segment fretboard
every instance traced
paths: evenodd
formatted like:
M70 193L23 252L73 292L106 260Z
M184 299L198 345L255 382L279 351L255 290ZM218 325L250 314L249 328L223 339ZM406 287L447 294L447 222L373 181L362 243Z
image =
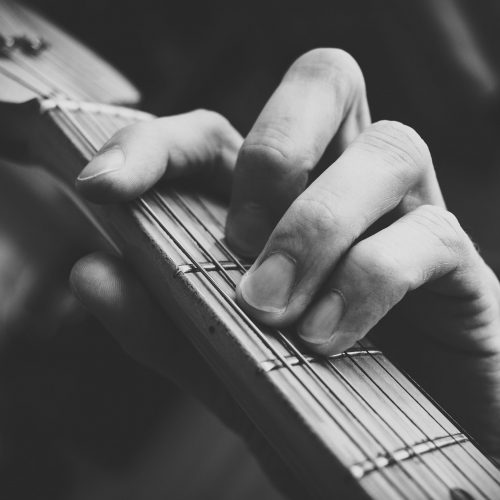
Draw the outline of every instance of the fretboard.
M311 498L352 498L401 499L500 498L500 474L496 467L457 426L406 376L380 350L365 340L343 354L325 359L313 357L305 352L290 333L263 328L246 315L235 302L234 289L248 265L236 257L224 242L225 207L215 199L184 186L161 185L132 203L107 209L91 207L92 214L99 219L167 312L206 358L235 398L309 490ZM77 173L115 131L139 120L152 119L150 115L116 107L49 100L42 103L41 142L48 158L61 176L72 183Z

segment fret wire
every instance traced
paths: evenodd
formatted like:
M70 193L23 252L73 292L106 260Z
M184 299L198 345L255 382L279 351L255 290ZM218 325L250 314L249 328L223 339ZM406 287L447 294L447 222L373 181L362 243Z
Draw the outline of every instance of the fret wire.
M351 350L353 351L348 351L338 354L332 355L325 359L331 360L335 360L345 358L347 353L351 356L367 356L368 354L363 350ZM272 359L267 359L261 362L261 366L269 366L269 368L265 368L265 371L268 372L283 368L280 364L278 360L271 358ZM286 356L291 358L290 363L291 361L292 366L298 366L302 365L301 360L295 356ZM311 356L306 356L307 360L312 363L322 363L324 360L320 358ZM373 350L372 354L378 355L382 355L381 351Z
M417 455L421 455L429 453L433 451L438 451L450 446L457 445L464 442L468 442L468 438L462 433L451 435L447 434L444 436L438 437L431 440L420 441L406 447L398 449L393 451L393 455L401 456L400 460L407 460L413 458ZM362 479L375 470L370 462L363 461L352 465L350 468L357 479ZM392 457L384 455L380 455L374 459L383 467L389 467L393 465Z
M394 405L415 428L416 429L423 434L428 441L432 442L433 440L423 428L417 424L413 418L400 407L394 400L370 374L353 358L349 356L346 356L368 379L386 398L394 404ZM488 498L484 491L467 475L465 471L460 470L457 465L453 462L449 456L444 453L441 449L438 450L441 454L458 472L466 477L468 481L484 498ZM328 361L331 366L333 365L332 361ZM432 467L429 469L435 471ZM437 472L433 473L437 475Z
M176 274L189 274L198 272L198 269L191 264L181 264L177 267ZM227 271L233 271L238 270L237 266L233 263L229 261L220 261L221 266ZM199 264L207 271L216 271L219 269L215 265L209 262L203 262Z
M186 256L200 271L224 299L256 334L267 348L285 365L287 366L290 373L309 394L324 410L344 433L353 442L362 454L366 456L367 460L371 460L362 447L328 409L309 389L288 363L286 359L272 346L265 336L253 322L217 284L203 268L201 268L196 260L176 239L159 219L151 208L143 198L139 197L135 202L131 202L136 206L143 207L143 211L150 215L163 231ZM85 133L71 117L60 108L58 109L69 119L90 146L95 150L97 149L92 143ZM405 498L408 498L405 492L381 469L381 473L389 484ZM421 484L405 470L407 475L418 487L422 489ZM375 442L379 441L367 428L366 430ZM381 449L386 449L382 445ZM378 468L377 464L373 465Z
M446 428L399 380L387 368L380 360L370 354L370 350L366 347L362 341L357 341L360 345L368 354L397 384L417 405L421 407L426 414L430 416L433 421L446 432L447 432ZM420 391L424 395L433 403L435 407L443 413L456 427L460 427L448 413L419 385L416 382L409 374L405 373L406 378L414 384ZM459 445L466 453L493 481L500 485L500 480L491 473L467 448L461 441ZM466 432L461 432L468 437L470 441L475 443L474 439Z
M237 265L239 264L239 260L238 260L227 246L221 242L219 240L202 221L177 193L174 193L176 197L180 198L185 208L197 221L212 237L216 242L226 253L226 255L230 256ZM423 429L418 426L410 416L400 408L400 406L390 398L391 402L397 407L400 412L408 418L413 425L429 439L431 439ZM492 474L481 464L473 456L465 446L460 442L461 448L465 450L484 471L498 484L500 484L500 481L492 476ZM473 480L467 475L462 471L459 470L457 465L453 463L453 462L443 451L442 453L454 467L467 477L468 480L475 488L479 490L479 488ZM412 399L419 404L430 417L440 425L446 433L446 428L440 423L437 420L428 410L424 408L422 404L416 400L417 399L412 395ZM360 344L373 359L375 359L375 357L369 353L369 352L360 341ZM389 373L387 370L377 358L376 362L381 366ZM402 386L402 385L398 380L398 385L404 388L406 393L410 394L408 390ZM246 271L240 264L240 268L243 272L247 272ZM390 374L393 379L397 380L392 373ZM329 363L333 365L330 360ZM277 332L281 335L281 332ZM355 364L360 368L358 364ZM366 374L364 370L362 371ZM372 380L374 384L375 382ZM307 359L306 362L307 365Z
M297 357L308 367L314 378L318 380L323 387L326 388L328 394L342 406L358 423L378 444L381 448L390 453L385 446L351 410L333 391L302 354L279 330L274 330L278 335L288 345L284 345L287 350L292 349ZM201 245L196 238L180 219L175 215L161 197L159 197L161 202L162 208L173 216L178 224L182 227L207 256L216 266L218 261L210 254L210 252ZM403 444L407 444L403 438L399 435L375 409L359 392L358 390L343 377L344 381L365 405L369 407L372 411L376 413L382 423L391 431L396 435ZM235 289L236 284L223 268L218 267L222 274L225 275L226 281ZM442 480L430 467L427 467L432 474L448 488L448 486ZM401 465L401 469L413 480L418 484L408 471ZM219 241L208 228L204 226L216 241ZM424 493L428 494L423 484L419 486ZM198 223L202 221L196 216ZM428 465L423 462L425 467ZM431 494L428 498L432 498Z

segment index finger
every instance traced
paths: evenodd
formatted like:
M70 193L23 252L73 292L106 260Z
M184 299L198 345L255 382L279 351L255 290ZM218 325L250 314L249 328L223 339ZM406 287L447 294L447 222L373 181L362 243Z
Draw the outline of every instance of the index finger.
M165 117L128 126L116 133L105 145L80 174L76 182L77 189L90 200L98 202L121 202L135 198L150 188L162 177L171 179L190 175L205 178L221 192L229 191L232 173L238 150L243 139L224 117L217 113L205 110L197 110L184 114Z

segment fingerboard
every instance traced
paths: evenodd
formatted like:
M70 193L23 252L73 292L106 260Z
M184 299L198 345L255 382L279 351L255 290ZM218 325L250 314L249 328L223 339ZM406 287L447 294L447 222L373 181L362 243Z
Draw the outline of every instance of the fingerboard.
M313 357L295 342L293 333L267 329L253 322L236 304L234 290L249 264L237 258L227 246L224 239L226 208L220 201L185 185L160 185L134 202L124 205L104 208L90 205L90 209L148 285L162 306L205 357L235 398L309 490L311 498L348 498L401 499L500 498L500 474L496 467L458 427L406 376L380 350L365 340L343 354L326 358ZM56 173L72 184L75 176L112 134L122 127L154 117L124 108L49 99L40 102L39 147Z

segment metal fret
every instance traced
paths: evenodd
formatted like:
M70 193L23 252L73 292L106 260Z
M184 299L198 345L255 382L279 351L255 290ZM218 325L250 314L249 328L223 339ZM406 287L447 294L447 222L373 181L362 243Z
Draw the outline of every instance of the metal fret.
M376 355L382 355L383 353L377 350L348 350L346 352L331 356L327 358L328 360L332 360L349 357L369 356ZM260 365L263 371L267 373L282 368L287 368L277 359L268 359L263 361ZM290 366L304 365L304 361L296 356L292 355L285 356ZM326 359L306 355L303 355L304 359L309 363L324 363Z
M198 266L202 268L206 271L220 271L220 267L227 271L232 271L239 270L240 266L234 262L222 260L218 262L218 266L210 262L200 262ZM193 264L189 263L178 265L175 275L176 276L201 272L199 268ZM249 269L251 265L246 265L244 268Z
M424 441L418 442L411 446L401 448L389 454L380 455L371 459L360 462L350 466L350 471L356 479L361 479L372 472L376 471L380 469L384 469L401 462L409 459L421 456L430 452L440 450L447 447L470 441L463 433L458 433L451 435L443 436Z

